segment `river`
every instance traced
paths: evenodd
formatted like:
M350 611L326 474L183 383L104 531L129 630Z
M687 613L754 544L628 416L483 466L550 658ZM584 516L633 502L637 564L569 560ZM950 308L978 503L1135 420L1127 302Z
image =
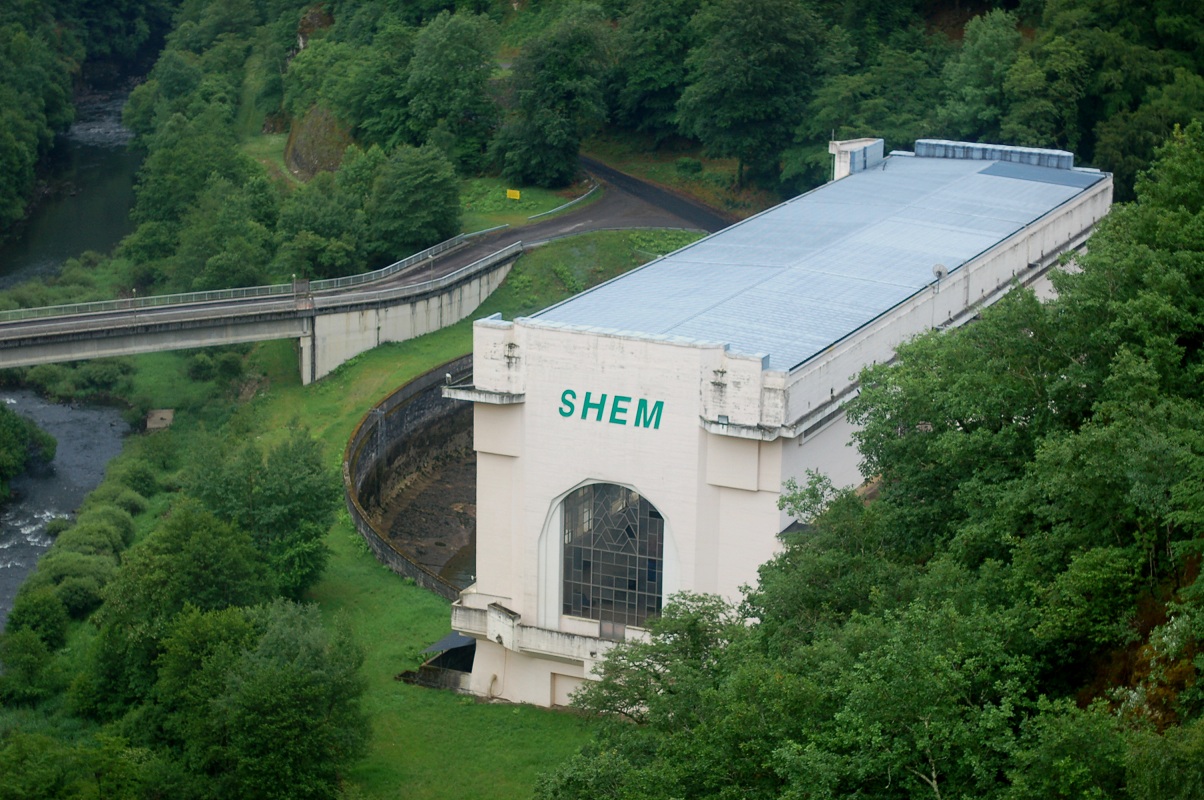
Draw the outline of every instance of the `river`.
M120 113L128 92L91 95L77 100L76 123L60 137L50 164L50 183L63 189L37 207L17 240L0 249L0 290L32 278L55 276L65 261L88 250L108 252L131 228L128 218L133 201L133 186L141 156L127 149L131 134L120 125ZM0 631L18 588L50 543L45 524L55 517L70 514L99 483L109 460L120 452L127 427L117 409L70 406L52 404L27 391L3 391L0 398L11 409L29 417L58 441L56 458L50 466L15 479L11 485L17 498L0 509Z
M0 398L10 409L30 418L58 440L57 452L53 463L14 479L10 485L17 498L0 510L0 630L3 626L18 588L52 541L46 534L46 525L52 519L74 513L87 493L99 485L106 464L121 451L124 435L129 431L118 410L113 408L68 406L49 402L26 390L0 391Z
M68 131L60 136L49 159L47 180L56 190L37 206L17 239L0 248L0 290L35 277L49 277L57 274L64 262L89 250L106 253L133 229L128 217L134 201L133 186L142 155L128 148L132 133L120 125L121 109L128 97L128 91L84 96L76 101L76 121Z

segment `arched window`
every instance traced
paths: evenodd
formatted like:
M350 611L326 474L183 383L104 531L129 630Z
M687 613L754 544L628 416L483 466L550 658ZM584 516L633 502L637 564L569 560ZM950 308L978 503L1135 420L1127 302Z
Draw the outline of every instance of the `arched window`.
M598 620L603 623L603 635L620 634L626 625L642 625L647 618L660 613L663 582L663 554L664 520L655 507L633 490L611 484L590 484L573 491L563 501L562 614Z

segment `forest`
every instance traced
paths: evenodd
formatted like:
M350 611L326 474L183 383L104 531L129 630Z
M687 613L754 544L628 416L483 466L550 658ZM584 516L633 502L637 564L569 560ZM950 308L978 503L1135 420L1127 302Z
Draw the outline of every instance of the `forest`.
M0 233L13 232L38 194L38 166L70 119L74 91L153 61L124 111L144 156L130 236L111 254L72 259L58 277L3 293L0 308L353 274L382 265L461 231L464 180L494 174L517 186L561 187L576 179L580 149L608 139L632 140L688 177L717 178L732 197L750 186L783 199L827 180L827 140L876 134L902 150L922 136L1073 149L1079 162L1115 173L1118 205L1047 305L1017 293L961 331L922 337L900 350L897 363L868 370L852 409L873 501L814 476L787 491L790 511L805 521L738 606L698 595L674 598L646 642L620 648L577 703L596 720L594 742L565 764L544 763L538 797L1067 797L1204 797L1203 591L1199 580L1204 499L1201 350L1204 339L1204 131L1204 8L1189 2L780 0L603 0L298 2L294 0L24 0L0 11L0 193ZM148 437L69 523L18 597L0 644L0 797L364 797L348 775L374 733L364 698L363 643L311 601L330 558L340 482L309 432L292 425L260 445L237 401L224 394L185 450ZM126 360L32 367L11 377L60 398L121 397L136 418L151 404ZM187 354L188 378L236 382L250 363L245 351ZM289 134L282 160L254 156L247 143Z

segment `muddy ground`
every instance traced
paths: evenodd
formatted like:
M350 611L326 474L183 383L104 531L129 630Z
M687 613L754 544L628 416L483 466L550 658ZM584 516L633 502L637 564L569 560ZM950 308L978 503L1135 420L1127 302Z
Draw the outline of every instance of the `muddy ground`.
M449 453L437 463L428 465L416 476L393 476L407 485L388 500L382 526L396 545L424 566L461 588L468 586L475 580L476 476L476 455L469 447Z

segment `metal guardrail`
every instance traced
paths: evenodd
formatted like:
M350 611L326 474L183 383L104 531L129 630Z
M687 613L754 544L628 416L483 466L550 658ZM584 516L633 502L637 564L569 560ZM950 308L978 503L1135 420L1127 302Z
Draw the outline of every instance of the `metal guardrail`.
M600 188L601 184L595 182L591 189L581 196L550 210L532 215L527 218L530 221L560 212L581 202L593 195Z
M288 296L294 293L294 283L265 286L139 297L63 305L0 311L0 323L52 317L74 316L125 311L174 305L187 305L276 296ZM381 281L400 272L458 247L472 238L508 227L503 225L467 234L461 234L378 270L349 277L312 281L309 286L310 292L334 290Z
M442 277L418 283L372 292L363 292L335 297L322 297L314 298L315 308L326 308L353 303L398 299L440 290L457 282L477 272L483 271L498 263L520 254L524 248L523 242L516 242Z

